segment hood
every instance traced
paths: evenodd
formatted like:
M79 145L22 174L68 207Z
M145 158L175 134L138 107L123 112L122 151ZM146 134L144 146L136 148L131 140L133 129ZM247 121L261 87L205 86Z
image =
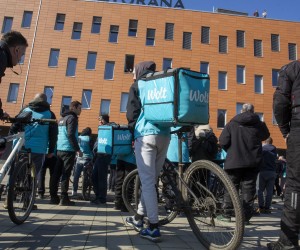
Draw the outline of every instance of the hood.
M239 114L235 116L232 120L234 122L236 122L244 126L252 126L257 124L260 123L260 119L258 115L254 113L249 112L246 112Z
M12 57L9 49L7 45L4 41L0 41L0 48L2 48L5 53L7 57L7 67L12 68L13 66L12 61Z
M277 155L276 147L274 145L270 144L265 144L262 146L263 150L271 151Z
M38 112L42 112L45 111L50 110L50 106L48 102L44 101L40 101L36 100L35 101L31 101L28 106L31 110Z
M78 118L76 114L72 111L68 111L64 112L61 116L64 117L67 117L65 116L71 115L77 118Z
M150 71L155 71L156 69L156 64L152 61L144 61L146 62L137 63L139 64L135 65L134 69L136 74L136 79L137 79L145 73L145 72Z

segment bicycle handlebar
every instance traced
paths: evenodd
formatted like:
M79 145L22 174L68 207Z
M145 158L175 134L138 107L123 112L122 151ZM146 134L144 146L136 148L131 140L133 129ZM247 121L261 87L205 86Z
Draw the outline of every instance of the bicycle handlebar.
M18 123L27 124L31 124L36 122L40 124L47 123L57 123L57 120L55 119L37 119L33 118L28 119L28 117L17 117L13 118L9 117L4 117L6 118L1 118L2 121L9 123Z

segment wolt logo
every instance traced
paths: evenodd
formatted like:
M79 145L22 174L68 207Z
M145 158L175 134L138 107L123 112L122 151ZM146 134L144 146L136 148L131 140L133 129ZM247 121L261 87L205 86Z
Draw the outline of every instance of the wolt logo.
M194 91L196 90L190 90L190 99L191 103L193 101L204 103L202 102L207 103L208 103L209 99L208 93L205 90L205 93L202 93L198 90Z
M130 140L131 139L131 135L129 134L118 134L117 136L117 140L124 141Z
M159 90L156 88L155 88L152 90L148 90L148 100L156 100L165 99L167 98L166 91L167 93L167 89L165 87L161 87Z
M99 138L98 141L99 144L107 144L107 138Z

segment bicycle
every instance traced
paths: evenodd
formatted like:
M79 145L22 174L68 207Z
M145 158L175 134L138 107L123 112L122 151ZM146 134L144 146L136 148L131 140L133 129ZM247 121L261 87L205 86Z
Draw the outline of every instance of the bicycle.
M237 249L242 242L244 230L244 220L242 207L237 190L223 169L213 162L205 160L201 160L194 162L183 172L183 166L181 156L181 139L183 130L177 132L179 142L178 151L179 158L178 171L173 163L166 159L160 179L162 185L161 189L158 184L159 214L159 225L163 226L174 220L179 213L184 212L191 228L198 240L208 249L223 249L228 250ZM136 214L141 192L141 185L137 170L133 170L125 179L122 188L123 199L126 207L131 213ZM223 208L223 201L224 193L227 193L230 198L232 204L231 208ZM229 221L223 216L228 214L231 216Z
M9 178L7 188L7 208L11 221L18 225L24 223L30 214L35 201L36 191L36 181L37 175L35 167L31 159L31 150L23 148L25 141L25 132L18 132L20 133L0 138L0 145L5 147L6 143L11 141L18 140L16 144L8 157L0 171L0 185L8 172L9 174ZM48 124L57 121L53 119L33 119L31 111L21 114L15 118L2 118L3 121L11 123L17 122L26 125L35 123L44 124ZM2 192L5 185L1 185L1 190Z

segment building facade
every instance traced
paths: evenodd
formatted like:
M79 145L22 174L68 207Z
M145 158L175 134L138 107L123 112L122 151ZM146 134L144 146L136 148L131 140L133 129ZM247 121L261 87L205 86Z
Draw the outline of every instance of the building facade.
M169 8L97 1L53 0L49 1L35 0L22 1L12 0L2 0L0 4L0 26L2 34L11 30L19 30L28 40L29 46L19 68L14 68L23 74L17 75L7 70L2 82L0 95L4 109L13 116L39 92L45 92L57 117L67 108L72 99L82 101L83 107L79 122L80 130L89 125L96 134L99 114L109 113L112 121L122 124L126 123L126 105L130 86L132 82L132 73L133 65L144 60L152 60L156 62L158 71L168 68L186 67L196 71L208 72L211 78L210 95L210 124L218 137L227 122L239 112L243 103L248 102L255 104L255 110L266 123L277 147L285 149L285 144L274 119L272 108L272 98L277 82L278 72L282 65L299 58L298 46L300 45L300 23L287 21L217 13L187 10L179 8Z

